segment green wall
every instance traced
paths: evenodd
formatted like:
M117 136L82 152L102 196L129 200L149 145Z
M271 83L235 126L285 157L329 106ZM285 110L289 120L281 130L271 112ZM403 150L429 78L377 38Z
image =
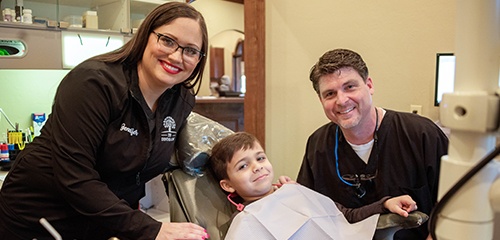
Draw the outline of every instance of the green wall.
M70 70L0 70L0 106L8 116L12 123L19 123L20 129L25 129L31 126L31 114L34 113L44 112L48 115L51 111L51 107L57 87L62 79ZM12 128L7 121L4 116L0 116L0 142L5 141L4 137L7 130Z

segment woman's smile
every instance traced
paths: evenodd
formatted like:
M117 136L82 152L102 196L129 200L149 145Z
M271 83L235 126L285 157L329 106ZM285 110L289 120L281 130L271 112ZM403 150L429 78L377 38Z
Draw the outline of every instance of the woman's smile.
M176 74L182 71L182 69L178 67L176 67L164 61L159 60L161 61L160 62L163 68L166 71L171 74Z

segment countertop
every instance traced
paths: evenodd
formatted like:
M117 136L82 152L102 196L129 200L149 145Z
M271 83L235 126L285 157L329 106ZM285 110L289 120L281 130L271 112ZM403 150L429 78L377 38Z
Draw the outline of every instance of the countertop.
M196 102L199 103L242 103L244 102L244 98L242 97L220 97L206 96L202 96L200 97L196 97Z

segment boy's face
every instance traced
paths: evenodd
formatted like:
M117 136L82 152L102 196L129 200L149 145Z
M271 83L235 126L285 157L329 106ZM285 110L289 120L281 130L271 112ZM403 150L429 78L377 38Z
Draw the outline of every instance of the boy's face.
M227 171L229 179L224 179L220 181L220 184L223 189L228 192L235 192L246 201L251 201L259 199L273 192L273 186L272 186L274 177L273 168L260 144L255 143L253 148L245 150L239 149L241 150L236 151L231 160L227 166Z

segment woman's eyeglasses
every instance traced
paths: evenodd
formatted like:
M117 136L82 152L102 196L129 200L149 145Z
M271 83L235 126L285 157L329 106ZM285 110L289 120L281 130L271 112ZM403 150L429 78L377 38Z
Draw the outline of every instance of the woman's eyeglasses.
M157 43L161 45L165 51L166 53L170 54L176 52L179 48L182 49L182 53L183 59L186 63L193 64L193 65L198 63L204 55L206 54L201 51L192 47L182 46L181 46L173 39L167 36L160 33L157 33L153 31L153 33L157 35L158 39L157 38Z

